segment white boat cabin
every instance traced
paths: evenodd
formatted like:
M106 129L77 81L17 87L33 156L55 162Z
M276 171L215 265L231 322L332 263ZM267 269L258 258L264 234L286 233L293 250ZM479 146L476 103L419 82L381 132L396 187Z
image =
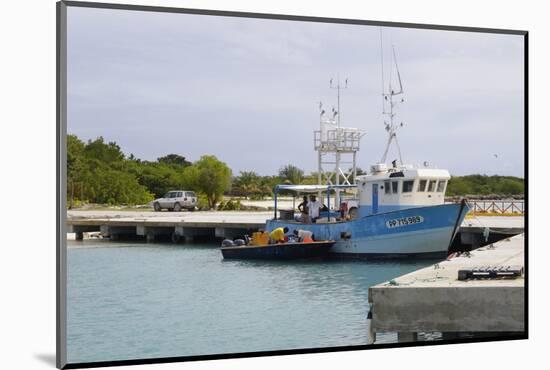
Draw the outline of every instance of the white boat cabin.
M390 168L385 164L381 163L371 166L370 174L356 177L359 197L359 215L363 216L375 213L379 213L408 208L424 206L440 205L444 203L444 197L450 176L449 172L444 169L422 168L415 168L410 165L396 165Z

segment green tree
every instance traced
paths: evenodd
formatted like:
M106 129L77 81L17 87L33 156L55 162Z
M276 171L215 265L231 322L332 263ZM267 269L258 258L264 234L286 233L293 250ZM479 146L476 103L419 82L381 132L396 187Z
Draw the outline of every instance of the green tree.
M452 177L449 181L449 183L447 189L446 194L450 196L460 195L464 195L468 194L469 187L466 181L460 177Z
M156 160L160 163L162 163L184 167L190 166L192 163L186 160L186 158L177 154L169 154L167 155L159 158Z
M124 160L124 154L121 150L119 146L114 142L110 142L106 145L102 136L93 141L89 140L84 150L86 156L97 160L102 162L111 164L114 162L118 162Z
M106 166L99 166L92 172L88 172L83 179L86 185L86 193L94 203L111 204L109 205L120 204L143 204L153 200L153 195L147 189L138 183L135 177L128 173L111 169Z
M318 177L316 173L312 173L312 174L304 176L302 179L300 183L302 184L313 185L318 184Z
M230 169L225 163L220 161L214 155L204 155L196 162L191 166L184 168L184 183L190 188L198 191L204 194L207 199L209 208L214 209L216 205L221 199L225 191L230 189L232 173Z
M497 192L501 194L511 195L515 195L524 193L524 185L523 181L518 181L512 178L503 178L498 181L496 188Z
M295 166L289 164L280 168L279 172L279 176L283 182L289 181L292 184L300 184L302 180L304 175L304 171Z
M74 135L67 135L67 194L71 208L74 200L87 201L95 203L120 204L141 204L146 203L152 199L152 195L147 188L141 185L133 173L128 170L137 165L134 161L126 160L119 146L115 142L105 143L102 137L85 144Z
M247 197L252 196L262 196L261 182L261 178L256 172L252 171L241 171L239 176L235 177L233 181L232 193L240 195Z
M240 171L240 173L238 177L236 177L236 181L239 185L243 184L247 185L258 184L260 180L260 177L256 172L252 171Z
M510 176L490 176L475 174L474 175L460 176L453 176L449 182L447 190L447 195L453 196L456 195L486 195L490 194L505 195L516 195L524 193L524 179Z
M77 176L76 172L78 172L81 168L84 155L85 144L75 135L67 135L67 176L70 178Z
M148 162L126 161L125 168L136 177L139 183L147 188L157 198L162 196L167 192L171 190L181 189L185 187L184 174L184 168L180 166L156 162Z
M84 153L85 145L76 135L67 135L67 199L69 208L73 208L75 197L75 187L77 190L76 195L76 199L83 197L83 187L84 185L81 181L82 176L86 168ZM78 191L80 189L80 194Z

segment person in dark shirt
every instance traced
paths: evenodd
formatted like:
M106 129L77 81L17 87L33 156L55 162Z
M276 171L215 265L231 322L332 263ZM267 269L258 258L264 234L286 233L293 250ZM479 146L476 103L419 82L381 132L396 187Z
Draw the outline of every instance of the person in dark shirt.
M311 223L309 215L309 211L308 200L307 196L303 196L303 202L298 205L298 209L301 213L300 217L300 221L304 223Z

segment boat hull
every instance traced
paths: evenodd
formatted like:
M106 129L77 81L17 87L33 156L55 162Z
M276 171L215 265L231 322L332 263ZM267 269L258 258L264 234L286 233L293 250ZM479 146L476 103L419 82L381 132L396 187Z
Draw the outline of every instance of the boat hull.
M467 205L463 204L446 204L434 206L410 208L366 216L356 220L331 223L305 224L284 220L268 220L266 226L268 232L278 227L288 227L291 232L295 229L302 229L311 231L316 239L329 239L336 241L330 253L344 256L363 257L423 257L428 258L445 256L451 243L463 220L468 210Z
M250 246L228 247L221 248L224 259L247 259L280 260L302 259L311 258L318 258L326 256L334 244L334 241L320 241L309 243L287 243L259 246Z

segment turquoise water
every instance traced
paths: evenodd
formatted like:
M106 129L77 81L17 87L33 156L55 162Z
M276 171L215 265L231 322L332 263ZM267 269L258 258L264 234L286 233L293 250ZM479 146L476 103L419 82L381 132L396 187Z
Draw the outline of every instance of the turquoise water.
M126 243L118 243L101 240L87 240L82 242L68 241L68 359L70 363L178 356L183 356L354 345L364 345L367 339L366 318L368 307L368 287L431 264L433 261L368 262L358 261L261 262L223 260L217 244L185 245ZM396 340L390 335L377 337L381 342Z

